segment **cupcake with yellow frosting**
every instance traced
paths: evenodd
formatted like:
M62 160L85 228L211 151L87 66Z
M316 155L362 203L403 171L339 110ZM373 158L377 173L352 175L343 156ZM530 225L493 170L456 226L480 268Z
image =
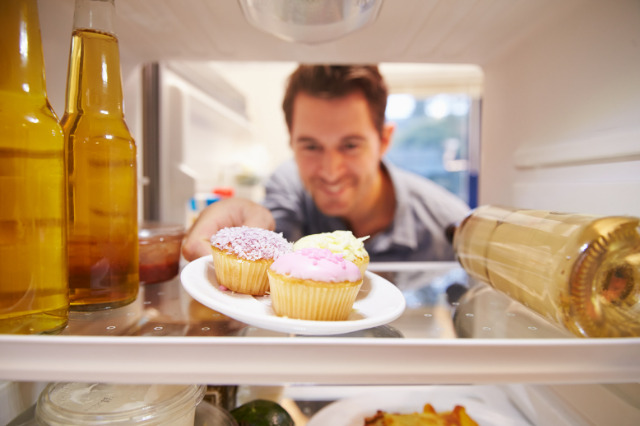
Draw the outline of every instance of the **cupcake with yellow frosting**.
M364 242L368 237L356 238L351 231L340 230L332 232L312 234L301 238L294 243L293 248L294 251L311 247L327 249L334 253L342 256L347 260L356 264L364 277L364 275L370 261L370 257L364 246Z

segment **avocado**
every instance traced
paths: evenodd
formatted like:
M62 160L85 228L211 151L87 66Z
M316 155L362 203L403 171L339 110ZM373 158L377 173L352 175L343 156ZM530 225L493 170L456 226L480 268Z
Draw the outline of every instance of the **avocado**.
M286 410L276 402L261 399L257 399L244 404L230 411L231 415L233 416L240 426L295 426L292 418Z

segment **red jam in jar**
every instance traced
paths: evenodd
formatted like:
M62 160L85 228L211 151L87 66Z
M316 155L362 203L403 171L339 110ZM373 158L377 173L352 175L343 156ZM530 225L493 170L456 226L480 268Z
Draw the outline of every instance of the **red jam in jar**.
M143 222L139 228L139 272L141 284L150 284L169 280L175 277L179 273L180 253L182 241L185 234L184 226L157 222Z

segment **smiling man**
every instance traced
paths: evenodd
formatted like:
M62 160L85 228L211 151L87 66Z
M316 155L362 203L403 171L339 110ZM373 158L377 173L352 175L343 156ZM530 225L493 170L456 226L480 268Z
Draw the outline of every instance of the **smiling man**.
M319 210L326 215L343 218L348 228L358 235L376 234L388 226L393 220L395 205L390 177L380 169L380 160L389 145L392 127L386 125L381 136L373 126L367 102L362 93L354 92L336 99L324 99L311 96L303 92L295 97L291 127L291 144L302 182Z
M447 226L462 219L470 211L465 203L445 189L422 177L399 169L384 161L383 157L390 145L394 127L384 119L388 92L385 83L376 66L356 66L300 65L290 77L283 102L283 107L294 158L279 167L266 184L266 195L262 206L240 199L230 199L215 203L203 212L190 231L183 247L184 258L191 260L210 253L206 240L221 227L246 225L263 227L281 232L292 243L304 235L339 230L350 230L358 237L370 236L364 243L372 261L407 261L454 260L453 251L444 234Z

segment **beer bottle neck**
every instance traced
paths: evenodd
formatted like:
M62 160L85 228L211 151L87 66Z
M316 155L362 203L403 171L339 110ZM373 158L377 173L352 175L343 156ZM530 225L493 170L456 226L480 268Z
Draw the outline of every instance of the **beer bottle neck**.
M12 0L0 2L0 35L2 39L0 46L0 55L3 64L0 68L0 90L17 94L33 96L44 100L46 98L45 73L37 4L37 0Z
M115 15L115 8L113 0L77 0L74 17L74 27L72 38L67 87L67 95L66 114L83 113L99 113L103 115L122 115L122 88L118 40L113 30L113 23Z

